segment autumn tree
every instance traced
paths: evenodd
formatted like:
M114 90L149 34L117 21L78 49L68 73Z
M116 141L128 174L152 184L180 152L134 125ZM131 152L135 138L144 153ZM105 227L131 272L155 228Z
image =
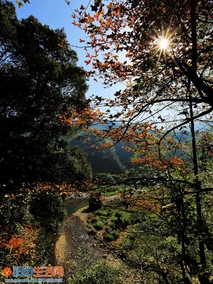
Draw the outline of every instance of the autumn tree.
M170 197L174 201L173 193L177 192L176 201L176 206L180 206L182 216L179 221L179 231L182 235L182 262L186 260L185 250L187 246L186 236L189 228L186 219L190 216L185 194L195 196L196 210L196 225L192 228L194 239L197 233L197 243L200 259L199 277L200 283L207 283L207 278L203 275L207 265L205 249L206 245L202 203L202 193L205 187L199 178L198 148L196 138L194 120L199 119L204 119L207 114L211 114L213 106L212 65L212 23L213 7L211 1L141 1L109 1L99 10L93 8L91 12L82 5L73 15L73 24L85 31L89 38L79 40L85 45L86 57L85 63L92 66L90 74L96 80L100 80L107 86L112 86L117 83L125 83L125 88L116 92L113 99L104 98L99 95L94 95L91 99L97 107L105 106L105 110L100 116L100 121L108 123L108 130L101 133L105 137L111 135L115 141L126 140L138 145L136 162L140 161L161 172L165 170L164 182L169 179ZM167 154L172 147L180 147L181 143L174 145L172 139L166 138L169 133L186 125L190 125L192 141L191 175L185 175L183 170L178 180L174 181L177 169L182 167L185 162L177 156L172 156ZM186 269L183 264L182 268L183 280L187 282ZM121 121L120 127L114 126L115 121ZM118 112L110 111L117 106ZM163 177L159 174L158 179Z
M82 28L90 37L89 41L84 40L88 50L86 63L91 64L94 69L90 74L97 75L104 80L104 84L111 85L117 82L127 82L127 89L115 93L115 100L107 100L105 105L116 105L123 106L123 110L113 116L110 112L108 119L123 119L132 121L137 119L141 122L140 116L153 114L153 106L156 105L161 108L175 105L178 103L181 107L191 100L194 108L201 106L195 117L200 117L211 112L213 104L212 99L212 83L211 74L212 58L211 54L212 50L211 42L212 32L211 18L212 14L212 3L205 1L188 1L184 2L162 1L127 1L108 2L100 12L88 13L82 5L80 10L73 15L74 19L73 24ZM184 116L185 123L190 122ZM157 121L161 122L162 115ZM100 101L103 106L103 100Z
M77 55L69 46L63 29L53 30L46 25L42 25L37 19L31 16L26 19L18 20L16 16L14 4L6 1L0 1L0 18L1 24L0 41L1 45L0 54L0 126L0 166L1 176L0 180L2 184L12 183L46 181L58 183L65 181L69 182L82 181L86 178L91 178L91 169L82 151L76 149L72 151L62 136L70 134L76 129L69 124L63 123L63 119L71 118L76 119L76 114L82 111L87 105L85 94L87 86L84 76L85 72L82 68L77 66ZM85 164L81 168L80 164Z

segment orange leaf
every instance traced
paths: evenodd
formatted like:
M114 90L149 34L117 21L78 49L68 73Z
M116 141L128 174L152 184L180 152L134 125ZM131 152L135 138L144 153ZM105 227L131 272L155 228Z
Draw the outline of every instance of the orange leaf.
M99 12L96 12L94 16L94 17L97 21L99 17Z
M129 53L125 53L127 54L124 56L129 57L133 54L131 52L127 52Z
M86 65L90 64L91 60L85 60L84 63L85 61Z

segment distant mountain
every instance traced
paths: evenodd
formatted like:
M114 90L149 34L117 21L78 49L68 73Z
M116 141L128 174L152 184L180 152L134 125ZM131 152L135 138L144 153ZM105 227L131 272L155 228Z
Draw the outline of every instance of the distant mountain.
M133 155L133 152L128 152L123 148L126 144L122 142L117 143L115 146L104 150L100 150L90 147L94 145L101 147L105 141L96 141L94 134L82 133L79 135L84 138L79 139L75 138L67 138L71 146L77 145L87 154L87 158L92 167L93 173L113 173L118 174L122 173L126 170L131 168L130 160ZM191 132L188 126L174 132L170 133L167 137L169 136L173 138L178 141L185 143L190 142L191 136ZM191 158L188 154L187 157L184 149L177 149L175 148L168 153L169 156L175 155L189 161ZM106 130L110 127L117 128L121 123L115 122L116 123L102 124L95 124L90 128L95 128L99 130ZM195 131L198 133L201 129L206 131L210 130L210 126L203 123L197 122L195 125ZM82 140L89 140L89 142L85 142Z
M124 172L125 170L125 166L123 162L127 160L127 156L125 156L124 152L126 151L119 146L116 146L116 148L112 147L108 149L100 150L102 149L96 149L91 147L93 144L101 147L104 142L105 141L102 141L96 142L94 137L93 138L92 135L89 136L90 140L89 142L84 142L83 140L79 139L71 139L69 142L71 146L77 145L78 146L87 154L87 158L92 167L93 173L112 173L119 174ZM84 137L85 139L89 137L85 133Z

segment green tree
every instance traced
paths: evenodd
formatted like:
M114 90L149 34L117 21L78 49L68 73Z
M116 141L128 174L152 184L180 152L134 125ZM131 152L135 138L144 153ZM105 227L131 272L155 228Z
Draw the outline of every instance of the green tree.
M85 97L87 86L85 79L85 72L82 68L77 66L77 55L69 46L63 29L52 30L46 25L42 25L37 19L32 16L19 21L16 16L14 4L6 1L0 1L0 21L1 25L0 38L0 123L0 167L1 175L0 182L5 184L9 181L16 182L55 181L53 182L73 181L75 175L79 177L80 169L77 160L81 159L81 164L85 163L81 178L91 176L91 172L82 152L70 150L65 141L61 139L62 135L70 134L74 130L67 121L72 118L73 114L83 111L87 104Z
M91 165L94 174L95 173L114 173L119 174L123 172L124 172L124 167L121 162L116 152L116 149L112 148L108 149L100 149L105 147L102 145L104 145L103 141L96 141L96 137L92 134L90 135L86 133L82 134L82 135L84 139L76 140L78 139L71 139L70 142L69 142L71 146L76 145L78 145L87 154L87 158ZM87 140L90 142L85 142L82 140ZM98 150L94 147L101 148Z

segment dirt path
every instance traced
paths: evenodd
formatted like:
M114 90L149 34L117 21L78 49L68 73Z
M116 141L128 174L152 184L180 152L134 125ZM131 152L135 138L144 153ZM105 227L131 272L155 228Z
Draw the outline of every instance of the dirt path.
M90 214L87 209L89 207L84 207L67 216L61 229L61 234L57 241L55 245L55 257L56 261L55 265L62 265L65 271L64 284L71 283L67 279L71 274L75 273L77 267L81 267L85 268L99 259L103 259L103 257L107 260L109 265L121 267L125 273L126 277L124 284L130 283L135 284L142 283L140 278L140 274L136 270L132 270L128 267L125 267L124 263L118 258L116 258L111 254L104 248L100 249L99 242L95 242L93 238L88 235L87 224L87 220Z
M70 215L66 218L65 223L61 229L61 232L59 237L55 245L55 254L56 264L61 265L65 263L66 261L67 254L67 250L69 250L69 248L67 248L67 239L69 239L69 237L67 233L66 235L67 228L72 221L74 216L78 217L84 224L86 227L86 224L88 216L88 212L86 211L87 207L83 207L72 214L72 216Z
M87 210L87 206L78 210L74 213L67 216L61 229L61 234L57 241L55 245L55 259L56 265L63 265L66 273L68 277L70 272L72 274L74 269L79 266L83 266L91 264L95 262L99 259L103 257L103 254L99 248L95 244L93 239L88 235L88 231L86 226L86 222L88 217L89 212Z
M84 207L78 210L74 213L71 215L79 217L82 222L86 225L87 223L88 216L89 214L88 209L87 205L86 207Z

